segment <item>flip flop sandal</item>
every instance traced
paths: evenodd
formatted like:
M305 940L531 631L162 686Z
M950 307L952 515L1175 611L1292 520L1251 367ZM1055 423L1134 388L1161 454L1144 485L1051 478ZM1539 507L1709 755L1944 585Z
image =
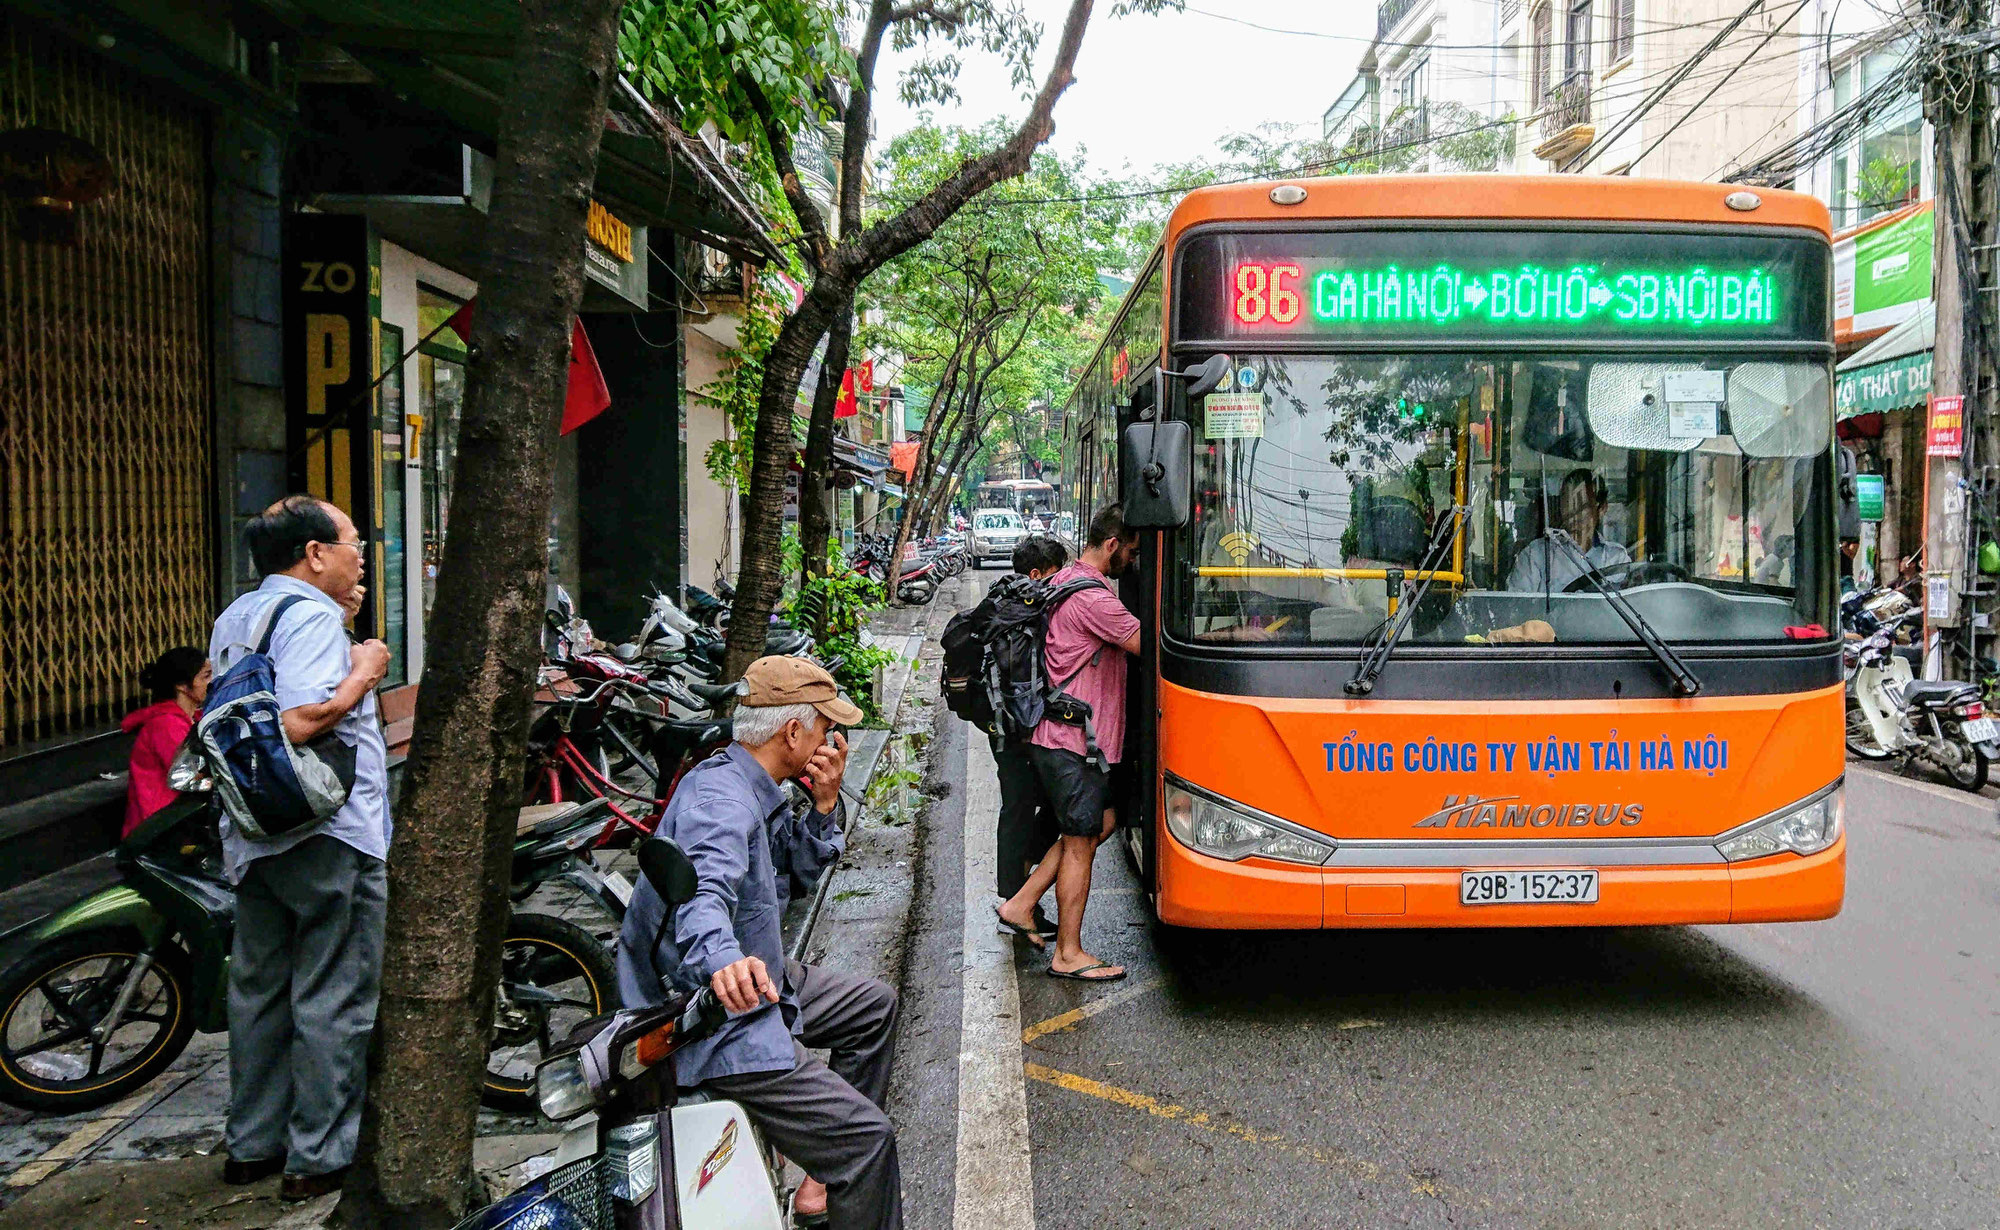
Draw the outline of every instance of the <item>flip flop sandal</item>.
M1000 914L1000 906L996 904L992 908L1000 929L1017 937L1027 940L1039 950L1043 945L1044 937L1040 935L1032 928L1015 924L1005 918Z
M1111 962L1100 962L1069 972L1059 970L1051 964L1046 971L1050 977L1092 983L1107 983L1119 981L1127 977L1128 971L1121 969L1117 974L1100 977L1091 977L1087 976L1091 971L1111 968L1115 968Z

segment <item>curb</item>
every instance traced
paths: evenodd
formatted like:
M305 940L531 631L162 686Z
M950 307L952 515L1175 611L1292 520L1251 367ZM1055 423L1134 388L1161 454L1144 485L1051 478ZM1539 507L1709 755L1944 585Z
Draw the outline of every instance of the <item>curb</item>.
M863 807L850 823L847 853L820 883L814 897L822 903L812 931L803 933L791 950L796 958L881 979L901 992L903 956L914 915L917 841L917 822ZM889 729L868 732L863 795L882 767L891 740L919 731L928 734L931 723L924 699L912 700L913 688L923 676L923 652L957 605L942 592L926 609L915 630L904 636L904 663L895 669L884 710Z

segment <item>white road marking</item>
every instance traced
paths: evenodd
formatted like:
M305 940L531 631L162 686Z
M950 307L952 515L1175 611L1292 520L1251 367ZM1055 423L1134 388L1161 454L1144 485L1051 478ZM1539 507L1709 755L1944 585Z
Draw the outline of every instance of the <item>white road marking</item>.
M962 1004L957 1133L954 1230L1034 1230L1034 1198L1021 1045L1020 1001L1013 963L1012 938L997 933L991 909L996 865L995 823L999 806L995 762L983 736L969 733L966 772Z

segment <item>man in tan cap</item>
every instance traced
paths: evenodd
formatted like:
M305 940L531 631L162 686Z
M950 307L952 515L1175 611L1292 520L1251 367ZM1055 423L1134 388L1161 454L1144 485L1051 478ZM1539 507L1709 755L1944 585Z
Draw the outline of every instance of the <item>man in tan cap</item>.
M677 842L696 866L698 893L668 920L660 896L645 882L635 890L619 939L619 985L625 1005L657 1004L671 992L710 987L732 1015L719 1031L676 1052L676 1078L685 1088L698 1085L741 1104L766 1138L815 1178L798 1192L799 1212L815 1212L823 1180L829 1224L837 1230L902 1226L901 1185L894 1130L884 1110L898 1016L897 994L881 981L785 960L780 924L791 891L808 891L845 848L840 791L848 747L837 727L860 721L862 711L840 696L833 676L807 659L773 656L751 663L740 686L731 746L686 773L656 830ZM780 785L798 778L806 788L809 804L790 803ZM807 1047L832 1049L826 1063L810 1055Z

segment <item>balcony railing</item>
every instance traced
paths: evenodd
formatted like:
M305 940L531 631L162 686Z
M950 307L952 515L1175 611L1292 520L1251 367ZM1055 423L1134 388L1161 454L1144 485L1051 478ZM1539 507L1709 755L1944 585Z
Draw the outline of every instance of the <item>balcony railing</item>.
M1543 102L1542 135L1552 137L1578 125L1590 123L1591 113L1591 82L1589 72L1575 72L1546 92Z
M1383 0L1378 7L1378 18L1375 38L1380 39L1397 26L1401 21L1421 0Z
M815 125L807 124L794 135L792 154L795 166L808 195L820 200L823 205L831 202L837 178L837 164L825 135Z

